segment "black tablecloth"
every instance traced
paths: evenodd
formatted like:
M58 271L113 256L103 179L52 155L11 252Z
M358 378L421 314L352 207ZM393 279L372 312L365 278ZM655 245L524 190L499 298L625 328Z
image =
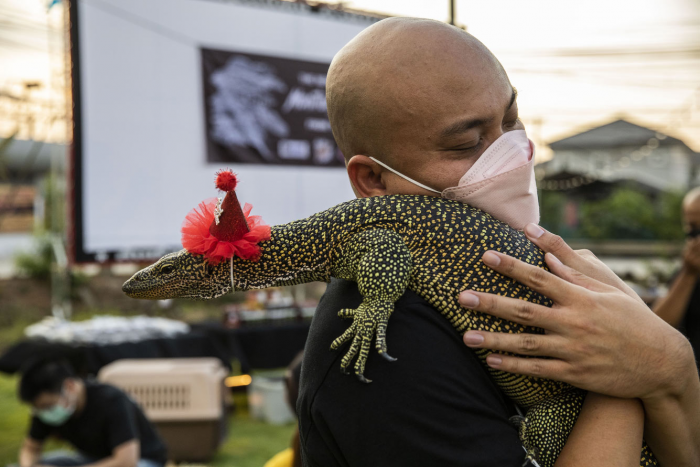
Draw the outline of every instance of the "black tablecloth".
M50 357L63 358L69 361L80 375L94 375L104 366L116 360L128 358L166 358L217 357L230 369L230 359L236 358L240 361L242 371L247 373L254 368L277 368L287 366L298 352L303 350L310 323L301 322L282 325L273 325L234 329L226 329L217 324L207 323L192 326L191 332L170 338L147 339L141 342L100 345L76 345L56 343L35 339L21 341L8 348L0 358L0 372L12 374L20 370L23 364L33 358Z
M311 322L302 321L279 325L263 325L228 329L224 328L217 323L201 323L193 326L193 329L206 333L221 343L228 351L231 356L239 360L242 372L247 373L252 369L260 369L279 368L288 366L298 352L303 351Z

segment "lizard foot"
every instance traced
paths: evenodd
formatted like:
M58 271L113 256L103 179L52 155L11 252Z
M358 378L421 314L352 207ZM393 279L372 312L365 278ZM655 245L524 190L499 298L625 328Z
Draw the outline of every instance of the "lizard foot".
M376 333L376 348L382 357L390 362L396 360L387 353L386 336L386 329L389 319L394 307L394 303L384 300L371 300L365 299L357 309L343 309L338 313L340 317L352 318L353 322L347 330L331 344L331 349L336 350L346 342L351 341L350 347L341 361L341 370L346 372L352 361L357 357L353 369L358 379L362 382L367 383L372 382L364 376L365 365L373 339Z
M351 309L347 308L345 309L341 309L338 313L338 317L345 319L354 318L355 314L357 313L357 309ZM383 347L378 349L381 356L386 360L390 362L396 361L398 359L393 357L386 352L385 336L382 335L381 341L384 342ZM341 337L342 341L339 345L351 339L351 337L354 337L355 332L355 328L349 329ZM338 348L336 347L332 347L333 349ZM344 373L348 374L347 372Z

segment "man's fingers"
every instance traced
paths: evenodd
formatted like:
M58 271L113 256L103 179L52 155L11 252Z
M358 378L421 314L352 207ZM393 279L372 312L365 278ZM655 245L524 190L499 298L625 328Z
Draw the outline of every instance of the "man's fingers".
M581 257L587 260L592 261L597 261L598 259L596 255L594 253L587 249L577 249L579 250L574 250L575 253Z
M483 254L482 261L489 267L502 274L515 279L530 288L546 296L560 304L569 304L574 300L578 287L565 281L541 268L534 266L528 264L504 254L490 250Z
M559 236L551 233L539 226L531 223L524 228L524 232L529 240L538 246L546 253L550 253L557 257L562 263L584 274L590 275L597 267L590 261L595 257L593 253L587 250L574 250Z
M639 295L602 262L593 255L589 257L581 256L584 261L588 263L589 267L585 269L578 269L565 265L550 253L546 253L545 260L551 271L559 277L567 281L593 291L610 293L615 289L619 290L643 304L644 302Z
M562 326L557 323L565 317L548 307L517 299L499 296L494 294L475 292L468 290L462 292L459 296L459 302L463 307L468 308L524 325L529 326L542 328L553 331L558 331Z
M611 292L617 289L609 285L605 284L582 273L564 264L556 257L550 253L545 253L545 260L552 273L568 282L596 292Z
M643 303L640 297L623 281L591 252L588 250L572 250L561 237L554 235L538 226L534 224L528 224L524 230L527 237L546 252L554 255L565 265L580 273L604 284L614 287L639 301Z
M492 368L508 372L513 373L561 381L564 377L570 382L570 366L566 361L555 359L545 359L518 357L493 353L486 358L488 365Z
M556 335L550 335L523 333L513 334L496 332L476 331L468 331L463 337L465 344L472 348L481 348L529 356L542 356L558 358L564 358L567 356L563 349L567 349L565 339Z
M581 260L579 255L559 236L553 234L532 222L524 228L524 232L528 239L546 252L552 253L564 263L569 265L571 261Z

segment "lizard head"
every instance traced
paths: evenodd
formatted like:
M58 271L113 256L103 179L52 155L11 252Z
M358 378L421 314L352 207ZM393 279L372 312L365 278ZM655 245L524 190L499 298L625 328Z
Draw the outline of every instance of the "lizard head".
M204 300L212 299L228 293L232 288L228 262L222 262L216 265L212 265L201 255L193 255L183 248L183 250L165 255L155 263L139 271L123 284L122 291L131 298L150 299L186 298Z

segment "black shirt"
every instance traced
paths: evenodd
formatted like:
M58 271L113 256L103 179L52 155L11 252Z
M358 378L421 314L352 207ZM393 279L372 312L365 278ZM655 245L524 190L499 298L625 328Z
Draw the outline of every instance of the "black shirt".
M355 308L362 302L356 283L333 279L319 305L313 320L305 349L297 408L304 466L311 467L472 466L519 466L523 464L524 452L515 429L508 420L515 410L492 381L474 353L464 345L461 337L439 313L414 292L407 291L397 303L389 322L387 340L389 354L399 360L387 363L373 348L369 356L365 374L373 383L363 384L353 375L341 374L340 361L347 350L347 345L337 351L330 351L330 343L345 330L350 322L336 316L341 308Z
M695 352L696 358L700 355L700 281L696 281L694 288L687 305L686 311L679 324L678 329L687 337ZM671 284L676 280L674 276L671 282ZM698 366L700 369L700 361L698 361Z
M130 440L139 439L141 458L166 463L166 450L165 446L139 407L122 391L109 385L85 381L86 403L81 412L75 414L64 424L56 427L45 424L35 416L32 418L29 436L35 440L42 441L52 435L69 442L79 451L85 455L98 459L111 456L114 448Z

